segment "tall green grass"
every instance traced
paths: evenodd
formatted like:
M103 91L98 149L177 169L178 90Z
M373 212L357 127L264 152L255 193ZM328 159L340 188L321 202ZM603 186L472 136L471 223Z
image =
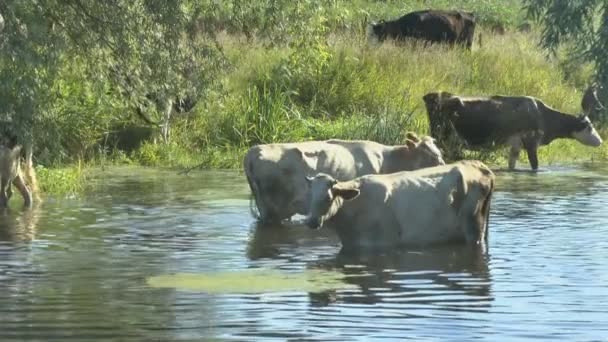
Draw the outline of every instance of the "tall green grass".
M104 167L116 164L136 164L158 167L183 168L199 165L204 168L240 168L245 151L254 144L336 138L372 140L387 144L403 144L407 131L428 134L428 122L422 96L432 91L446 91L463 95L524 95L538 97L550 106L571 113L581 112L580 99L593 71L593 65L579 65L567 59L565 53L550 58L538 48L538 33L519 33L517 27L525 21L519 0L464 0L457 2L446 0L385 1L367 0L322 2L328 7L321 10L307 2L311 26L296 28L287 25L278 31L289 29L291 42L271 41L269 37L241 36L238 31L217 32L217 41L225 58L220 74L201 75L214 80L200 93L204 96L191 113L174 115L169 144L146 142L137 150L129 153L103 150L101 134L124 124L139 124L130 107L116 98L110 81L90 79L83 70L87 63L77 63L61 71L57 84L57 97L41 120L45 129L38 133L37 160L46 166L39 166L40 185L44 192L65 194L82 191L86 185L87 165ZM425 8L466 10L475 12L479 24L473 49L451 48L441 45L425 46L413 42L376 44L366 38L366 24L376 20L397 18L408 12ZM608 159L608 147L588 148L573 141L561 140L540 149L540 165ZM507 150L503 149L495 152L465 152L465 157L482 159L492 165L506 165ZM233 21L230 7L222 7L217 22ZM500 36L491 30L496 23L505 26L507 33ZM252 11L253 22L260 24L261 12ZM62 163L84 160L86 162L64 168ZM483 46L479 45L479 32L483 37ZM520 162L527 163L523 152Z
M222 38L233 63L237 67L224 79L225 93L197 108L195 115L179 121L174 128L174 143L167 145L146 144L133 158L146 165L180 167L200 164L204 167L239 168L246 149L254 144L336 138L373 140L388 144L401 144L408 130L428 135L428 122L422 97L425 93L442 90L464 95L524 95L538 97L547 104L565 112L580 113L581 89L566 79L557 59L551 61L537 48L535 34L511 33L501 36L487 34L483 47L475 46L472 51L436 45L425 48L416 43L373 45L355 34L336 35L332 41L327 62L320 66L313 66L312 72L291 74L285 68L283 57L290 53L283 48L263 48L256 42L234 42L230 36ZM608 148L587 148L573 141L559 141L540 149L541 164L606 159ZM466 156L485 160L491 164L505 164L506 150L493 153L466 152ZM581 66L578 73L588 72L587 66ZM524 153L521 161L526 163Z

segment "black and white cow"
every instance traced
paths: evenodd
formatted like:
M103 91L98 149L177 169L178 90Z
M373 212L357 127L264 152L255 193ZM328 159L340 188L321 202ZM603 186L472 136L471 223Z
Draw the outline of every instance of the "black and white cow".
M603 142L601 138L588 117L584 114L577 116L560 112L546 105L540 100L533 97L517 96L464 97L445 92L426 94L423 98L427 109L430 125L431 135L437 139L440 147L455 134L466 143L467 148L473 149L482 148L494 148L504 145L510 145L511 149L509 157L509 169L514 169L520 152L522 148L526 150L531 168L536 171L538 167L537 151L539 146L546 145L559 138L569 138L574 139L585 145L597 147Z

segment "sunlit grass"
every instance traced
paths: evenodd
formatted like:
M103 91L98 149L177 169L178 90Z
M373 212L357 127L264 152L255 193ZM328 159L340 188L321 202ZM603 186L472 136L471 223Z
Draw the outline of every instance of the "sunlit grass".
M329 58L320 65L309 65L311 72L297 74L285 69L283 62L291 51L283 47L271 47L259 42L223 35L221 40L232 66L222 81L222 92L210 93L204 103L197 106L195 112L174 121L172 129L172 142L168 144L144 143L140 149L130 154L118 154L102 160L106 165L130 163L159 167L182 168L197 166L204 168L241 168L243 155L250 146L261 143L286 142L335 138L372 140L387 144L401 144L408 130L428 135L428 122L422 97L425 93L442 90L462 95L518 95L535 96L554 108L573 114L580 112L581 86L590 74L589 65L581 65L577 70L569 69L568 74L577 74L576 79L567 78L558 58L549 58L537 46L538 37L534 32L525 34L513 31L501 36L482 30L484 38L482 47L476 41L471 51L439 45L424 47L410 42L397 45L388 41L380 46L369 42L358 33L333 33L328 49ZM605 160L608 156L607 145L597 148L586 147L573 140L560 140L540 149L540 166ZM75 180L83 172L62 170L55 174L42 172L43 191L76 191L80 186ZM465 152L466 158L479 158L491 165L505 167L508 150L504 148L492 153ZM526 156L522 152L519 167L528 167Z
M227 44L235 65L240 65L225 78L229 91L225 97L201 109L193 120L178 124L174 130L177 135L172 145L144 146L136 155L136 159L147 165L179 167L198 164L208 167L241 167L242 155L249 146L259 143L284 142L334 138L355 139L368 139L390 144L402 144L406 131L428 134L428 124L422 96L428 92L441 90L463 95L525 95L538 97L547 104L560 110L574 114L580 112L581 91L567 81L556 60L549 60L536 44L537 37L533 34L512 33L502 36L486 34L482 47L475 45L472 51L453 49L437 45L424 48L416 44L395 45L389 42L378 46L352 35L335 35L330 46L331 59L314 74L297 77L277 77L277 69L281 60L270 56L287 55L284 49L274 48L262 49L252 41L249 46ZM606 159L608 148L587 148L574 141L562 140L540 149L541 166L550 163L567 163ZM493 153L467 152L467 156L482 159L491 164L501 165L506 163L507 149L502 149ZM527 163L524 152L519 163ZM250 51L245 55L238 51Z
M48 168L40 165L36 167L37 178L40 190L43 194L65 195L65 196L81 192L86 187L87 175L86 168L80 164L58 168Z

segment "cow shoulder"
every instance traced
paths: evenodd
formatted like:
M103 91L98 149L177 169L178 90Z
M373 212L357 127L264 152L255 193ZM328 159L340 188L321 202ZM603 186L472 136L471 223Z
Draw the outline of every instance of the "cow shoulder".
M439 101L439 109L449 112L456 112L465 106L465 101L463 98L445 92L440 94Z
M284 163L281 163L281 169L283 173L291 175L302 170L307 174L315 173L319 160L326 158L326 152L322 149L307 149L297 146L286 149L283 154Z

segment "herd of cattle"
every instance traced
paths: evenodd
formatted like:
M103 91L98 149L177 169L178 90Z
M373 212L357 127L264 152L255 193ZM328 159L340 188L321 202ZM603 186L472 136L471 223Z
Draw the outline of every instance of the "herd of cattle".
M461 96L445 92L432 92L422 96L427 112L431 136L418 137L415 133L408 133L405 145L389 146L370 141L327 140L253 146L246 154L243 166L252 195L252 213L260 222L279 223L297 214L306 216L305 224L313 229L327 224L335 228L344 250L375 248L400 245L457 242L477 244L487 241L488 222L495 177L492 171L480 161L462 160L446 165L442 151L454 149L494 149L510 145L508 168L513 171L522 149L526 150L531 169L538 170L538 148L560 138L570 138L589 146L600 146L602 140L589 118L604 109L597 97L597 86L593 85L585 93L581 104L584 114L573 115L557 111L536 98L527 96L501 96L479 97ZM396 20L371 24L371 33L381 42L388 38L399 40L411 38L433 43L461 44L470 50L474 39L475 15L469 12L425 10L410 13Z
M494 188L495 177L492 171L480 161L464 160L445 165L442 153L431 137L408 133L406 143L398 146L389 146L370 141L329 140L252 146L244 158L244 169L252 194L252 212L263 223L278 223L297 214L306 216L305 224L312 228L318 228L327 223L334 227L345 250L374 248L399 245L462 242L476 244L486 242L491 198ZM460 97L445 93L433 93L425 95L432 132L442 132L436 136L442 139L447 127L472 146L511 145L509 168L513 168L522 145L526 149L533 169L538 167L536 148L557 138L574 138L587 145L598 146L603 142L586 116L574 116L558 112L534 98L497 96L486 98Z
M418 136L410 131L404 145L388 146L370 141L331 140L259 145L252 147L244 158L244 169L252 194L252 212L260 222L279 223L297 214L306 215L305 224L312 228L319 228L326 223L335 228L344 249L367 249L398 245L458 242L478 244L486 241L491 198L494 188L495 177L492 171L480 161L462 160L449 164L445 163L441 147L459 140L466 149L495 149L506 145L511 147L508 164L510 170L514 169L521 149L525 148L532 170L538 170L537 148L559 138L570 138L589 146L600 146L603 141L585 113L578 116L557 111L536 98L523 96L466 97L443 92L432 92L423 96L427 111L432 136Z
M480 161L462 160L446 165L442 150L457 149L493 149L510 145L508 168L513 170L522 148L526 151L531 168L538 169L537 148L559 138L570 138L589 146L599 146L603 141L591 122L603 108L597 97L597 86L593 85L584 94L581 105L584 113L577 116L557 111L534 97L514 96L469 97L443 92L428 92L422 99L426 107L431 136L420 136L408 132L404 145L390 146L370 141L331 140L259 145L252 147L244 158L244 169L252 194L252 213L263 223L277 223L291 219L295 214L306 215L305 224L314 229L327 224L335 228L344 249L374 248L398 245L455 242L478 244L487 241L490 206L495 180L493 172ZM461 44L471 49L475 27L475 16L470 12L429 10L410 13L396 20L371 24L372 32L379 40L413 38L435 43ZM12 194L11 185L15 185L23 197L26 206L30 206L35 195L36 183L30 151L22 163L22 148L13 133L0 131L0 208L6 208Z

